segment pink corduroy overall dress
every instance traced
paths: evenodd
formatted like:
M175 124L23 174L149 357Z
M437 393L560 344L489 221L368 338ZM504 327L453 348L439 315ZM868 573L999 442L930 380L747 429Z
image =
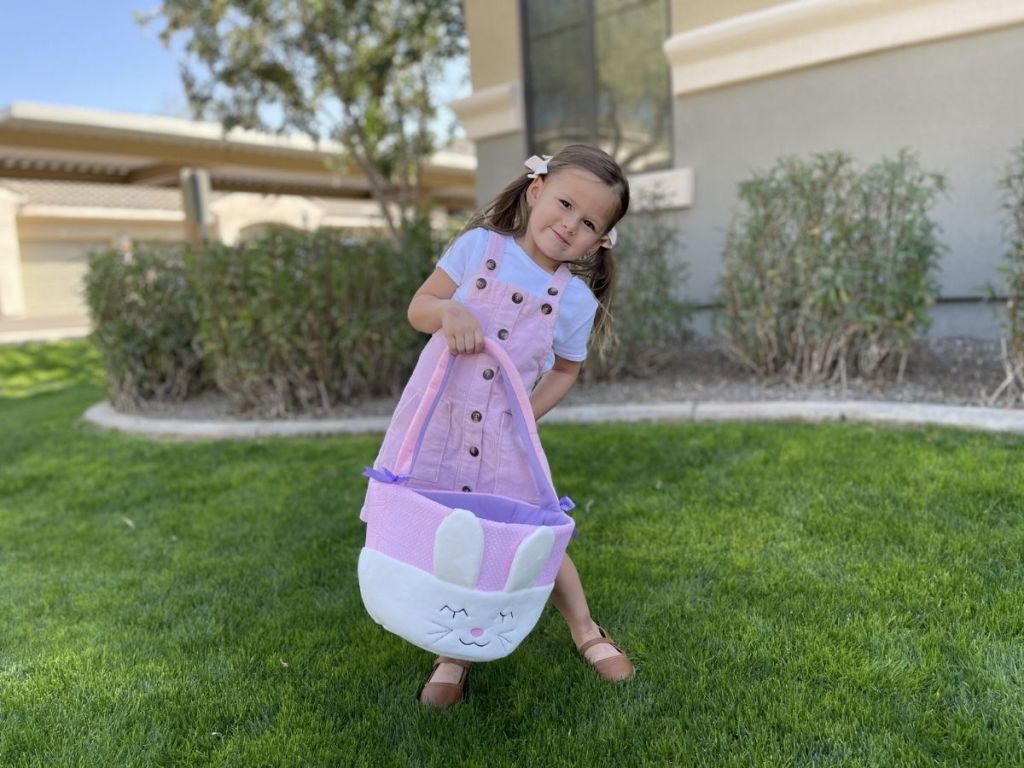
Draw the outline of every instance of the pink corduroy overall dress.
M538 503L538 491L529 469L527 453L515 428L504 387L497 385L494 362L487 354L458 355L449 385L431 420L408 484L412 487L429 490L470 491L495 494ZM506 237L490 231L480 270L471 280L466 304L481 324L485 335L499 342L515 364L527 391L535 385L551 350L559 302L572 275L566 265L559 266L542 295L533 294L497 279ZM437 332L427 343L398 404L374 466L378 468L394 468L399 447L441 355L446 354L446 340ZM550 481L550 469L541 453L542 466Z

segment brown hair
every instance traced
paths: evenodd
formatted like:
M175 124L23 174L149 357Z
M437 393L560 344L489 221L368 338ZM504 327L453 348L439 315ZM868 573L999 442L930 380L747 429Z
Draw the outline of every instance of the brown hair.
M606 153L598 148L582 144L572 144L563 148L548 161L548 176L553 175L566 168L575 168L591 172L618 194L618 206L604 235L626 214L629 204L629 184L619 165ZM593 255L569 264L570 270L588 284L599 304L591 340L592 345L599 350L605 347L611 338L612 326L610 307L614 291L615 265L611 248L599 247ZM474 214L464 228L463 232L479 227L520 238L525 233L530 212L525 192L533 180L525 173L516 178L489 203Z

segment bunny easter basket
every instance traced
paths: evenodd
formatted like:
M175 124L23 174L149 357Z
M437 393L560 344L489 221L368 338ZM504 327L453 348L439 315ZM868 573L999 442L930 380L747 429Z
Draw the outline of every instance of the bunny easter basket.
M368 469L369 485L361 517L367 523L366 540L359 557L358 574L361 596L369 615L386 629L424 650L467 661L489 661L509 655L533 628L543 611L575 523L566 513L573 503L557 497L545 465L529 400L515 366L497 341L485 338L485 353L497 362L519 438L526 451L530 469L538 491L539 503L487 493L423 490L410 487L408 482L427 428L458 359L445 350L403 438L394 469Z

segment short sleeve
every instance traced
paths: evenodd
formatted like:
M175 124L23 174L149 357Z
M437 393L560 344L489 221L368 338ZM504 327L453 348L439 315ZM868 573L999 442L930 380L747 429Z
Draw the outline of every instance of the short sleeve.
M481 228L475 228L459 236L451 245L438 261L437 268L442 269L457 285L461 286L478 271L483 257L488 231Z
M553 353L564 359L576 362L583 362L587 356L587 349L595 318L598 304L590 290L577 278L573 278L566 290L559 312L553 344Z

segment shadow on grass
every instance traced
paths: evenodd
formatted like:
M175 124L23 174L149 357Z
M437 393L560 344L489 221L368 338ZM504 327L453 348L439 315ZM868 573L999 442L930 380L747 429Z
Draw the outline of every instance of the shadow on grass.
M92 343L88 339L62 342L20 344L0 347L0 399L18 399L63 390L76 385L102 381L103 372L99 355Z

